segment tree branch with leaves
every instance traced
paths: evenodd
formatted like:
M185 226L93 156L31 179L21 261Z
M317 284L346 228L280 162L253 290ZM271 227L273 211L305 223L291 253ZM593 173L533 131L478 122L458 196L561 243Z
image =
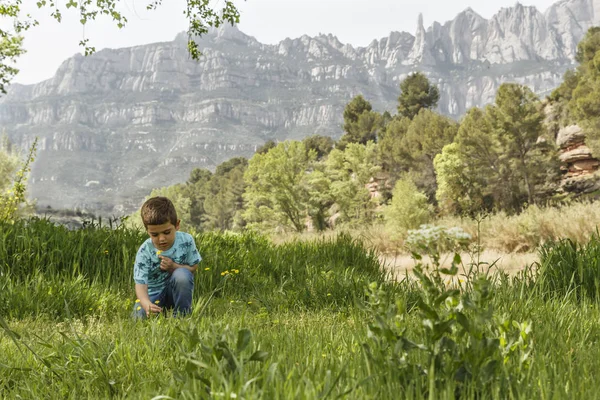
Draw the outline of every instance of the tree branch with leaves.
M18 58L25 53L23 42L25 32L40 24L29 14L24 14L21 0L4 0L0 6L0 16L6 21L10 21L9 28L0 29L0 91L6 94L6 88L19 71L14 66ZM183 12L188 22L188 50L192 59L198 60L202 54L195 39L207 33L210 28L217 28L225 23L235 24L239 23L240 15L234 1L226 0L220 6L212 5L210 0L187 0ZM64 1L52 0L38 0L35 5L40 9L45 9L49 11L51 17L60 23L67 16L75 14L84 28L99 18L110 18L118 29L126 28L128 21L127 15L120 10L119 6L124 3L124 0L68 0ZM83 36L79 43L83 50L85 55L93 54L96 50L87 37ZM146 0L146 9L150 11L159 9L163 2L162 0Z

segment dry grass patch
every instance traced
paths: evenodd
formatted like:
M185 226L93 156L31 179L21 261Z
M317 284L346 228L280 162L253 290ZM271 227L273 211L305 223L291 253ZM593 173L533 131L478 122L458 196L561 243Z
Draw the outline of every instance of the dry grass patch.
M511 274L515 274L539 260L537 253L504 253L494 250L485 250L480 254L479 262L486 263L487 267L493 265L492 270L501 270ZM395 255L380 255L380 261L382 265L395 279L400 280L412 272L415 262L410 255L404 254L399 254ZM466 273L471 263L477 263L477 260L471 260L471 255L467 253L462 253L461 256L463 264L463 268L460 274ZM451 265L453 254L447 253L442 255L441 260L441 267L449 268ZM425 264L432 265L432 261L428 256L424 256L422 262Z

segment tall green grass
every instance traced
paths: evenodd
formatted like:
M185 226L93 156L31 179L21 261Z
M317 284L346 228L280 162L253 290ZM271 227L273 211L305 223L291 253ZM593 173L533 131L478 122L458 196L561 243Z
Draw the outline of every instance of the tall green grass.
M203 258L195 278L195 296L199 297L209 293L216 298L232 302L249 302L269 308L299 308L346 307L353 304L355 295L371 282L385 282L385 273L380 269L376 254L372 251L366 251L361 243L345 234L311 243L297 241L274 246L266 237L255 234L222 234L209 233L196 236L197 246ZM4 236L0 246L0 276L7 276L0 284L0 310L3 315L19 316L43 314L60 315L64 300L68 301L76 315L83 315L88 311L95 312L104 302L101 288L108 288L124 297L133 296L133 265L137 249L147 236L134 230L91 227L78 230L69 230L44 219L30 219L0 226Z
M597 231L588 242L579 243L569 239L549 242L540 247L539 252L540 256L538 280L537 284L544 294L562 297L572 295L578 298L585 297L596 299L599 293L600 279L600 236Z
M600 303L592 295L574 296L570 279L557 279L555 287L567 295L544 296L539 282L549 270L538 269L539 277L530 270L517 276L456 276L455 282L436 279L430 268L426 279L389 282L381 271L376 255L348 236L276 245L260 235L199 235L196 242L204 258L196 277L195 310L191 317L181 319L160 317L141 322L132 321L129 315L133 299L132 264L137 248L145 236L131 231L92 227L72 232L40 219L1 226L0 275L0 398L80 399L84 398L147 399L151 398L344 399L404 398L409 399L503 399L507 398L596 399L600 388L595 377L600 370ZM546 244L548 266L555 265L550 259L567 260L552 273L560 276L562 269L592 266L598 238L593 243L564 249L564 243ZM504 336L514 342L501 343L502 330L520 334L523 325L503 325L506 320L532 323L525 342L510 334ZM580 283L597 278L589 267ZM381 297L373 296L373 287L380 289ZM564 278L574 274L564 270Z

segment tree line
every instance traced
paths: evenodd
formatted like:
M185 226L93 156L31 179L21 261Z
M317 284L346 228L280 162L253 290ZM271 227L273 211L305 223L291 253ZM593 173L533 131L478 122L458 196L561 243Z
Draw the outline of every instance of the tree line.
M150 196L165 195L173 199L187 227L200 231L215 230L239 230L250 227L266 230L323 230L342 225L363 225L384 221L396 230L403 231L416 227L437 215L470 215L501 210L516 214L529 204L544 204L555 198L557 185L561 175L555 140L558 125L578 123L586 129L588 142L594 154L598 154L600 139L600 28L591 28L578 46L577 69L566 73L562 84L546 99L540 100L528 87L514 83L506 83L500 86L493 103L483 108L473 108L458 122L434 111L439 99L439 91L422 72L411 73L401 84L396 113L374 111L369 101L359 94L346 105L343 114L343 135L336 141L329 137L314 135L299 141L267 142L249 159L237 157L220 164L214 172L204 169L194 169L186 182L153 190ZM0 151L0 170L16 170L14 155L10 156L5 142L3 156ZM545 110L550 104L559 122L549 123Z
M324 230L337 225L363 225L383 221L400 231L417 227L437 215L470 215L501 210L516 214L529 204L545 204L556 197L557 182L561 179L560 164L555 143L556 126L548 123L544 109L550 104L559 116L560 124L578 123L585 127L594 153L598 155L600 132L600 28L591 28L577 48L577 70L566 72L563 83L547 99L541 100L527 87L516 83L504 83L497 91L494 103L482 108L474 107L458 122L434 111L439 99L439 91L422 72L411 73L401 84L396 113L374 111L370 102L359 94L346 105L343 115L343 136L336 141L329 137L314 135L300 141L268 142L249 159L235 158L219 165L214 173L204 169L195 169L186 183L154 190L151 195L164 194L176 198L191 227L200 230L233 230L253 227L263 230ZM377 197L368 186L377 182Z

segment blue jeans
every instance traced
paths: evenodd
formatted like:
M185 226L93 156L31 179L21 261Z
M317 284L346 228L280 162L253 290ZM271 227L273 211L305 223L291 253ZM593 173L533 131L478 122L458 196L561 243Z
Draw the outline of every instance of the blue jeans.
M192 272L185 268L178 268L174 270L169 279L166 286L161 293L150 295L150 301L162 308L164 313L168 309L174 309L174 316L186 315L191 313L192 309L192 296L194 285L194 277ZM133 317L136 319L146 319L147 317L145 310L141 306L139 302L134 303Z

